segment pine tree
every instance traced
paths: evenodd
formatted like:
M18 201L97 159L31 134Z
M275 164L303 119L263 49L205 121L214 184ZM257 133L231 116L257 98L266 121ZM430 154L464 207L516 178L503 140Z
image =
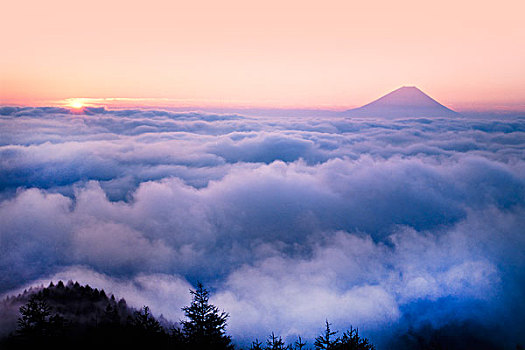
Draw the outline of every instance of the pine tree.
M340 340L340 344L335 348L338 350L373 350L376 348L371 344L367 338L362 338L359 336L359 332L357 328L353 329L351 325L350 330L349 330L343 334Z
M112 305L112 303L108 303L104 311L103 315L102 322L104 325L119 326L121 321L121 318L119 314L118 309L117 307Z
M65 328L65 322L64 318L57 314L51 314L51 308L45 299L43 293L39 293L31 296L26 304L20 307L19 310L21 315L18 320L18 327L17 332L20 337L31 340L41 337L45 337L58 335Z
M301 336L298 336L298 340L295 341L294 345L294 349L297 350L301 350L306 346L306 342L303 342Z
M47 327L51 313L51 309L41 294L34 294L29 299L26 305L21 306L19 309L21 315L18 320L18 333L22 336L26 337L31 336L41 336L45 335L47 331Z
M256 341L253 341L249 349L250 350L263 350L262 343L257 339L254 340Z
M288 349L288 345L287 347L284 342L280 336L278 337L272 332L270 336L267 341L267 345L266 349L269 350L284 350Z
M314 344L316 350L330 350L335 349L336 345L338 345L340 341L338 337L334 339L333 336L338 333L335 331L331 331L330 326L331 324L326 319L326 326L324 334L317 337Z
M134 312L134 317L132 321L132 325L139 331L142 333L153 334L162 332L162 328L160 324L152 315L148 306L143 306L142 310Z
M186 316L187 320L181 321L182 327L182 332L190 349L233 349L231 342L231 338L225 334L226 322L229 316L226 312L220 312L217 307L209 303L209 292L205 289L201 283L198 283L196 291L190 290L190 292L193 296L193 300L190 306L182 308Z

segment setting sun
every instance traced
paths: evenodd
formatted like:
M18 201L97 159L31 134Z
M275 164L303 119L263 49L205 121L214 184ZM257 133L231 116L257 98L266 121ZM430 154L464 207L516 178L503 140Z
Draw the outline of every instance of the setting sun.
M75 109L80 109L84 107L84 105L81 101L77 100L72 100L74 101L70 102L69 106Z

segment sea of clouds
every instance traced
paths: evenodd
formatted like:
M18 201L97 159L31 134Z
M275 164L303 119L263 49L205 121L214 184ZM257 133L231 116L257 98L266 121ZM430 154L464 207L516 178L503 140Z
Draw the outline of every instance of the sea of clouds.
M237 115L140 110L111 110L87 107L83 113L73 113L66 109L2 107L0 115L0 293L9 294L24 287L53 280L77 280L122 296L133 306L150 305L153 311L175 321L183 317L180 308L190 301L188 290L199 280L212 290L212 301L230 314L228 331L237 340L266 337L272 331L289 338L297 334L309 339L321 331L327 318L337 330L355 326L379 346L391 343L398 335L425 325L436 328L473 321L481 328L497 329L491 337L512 345L525 339L525 117L391 120L357 119L338 117L250 117Z

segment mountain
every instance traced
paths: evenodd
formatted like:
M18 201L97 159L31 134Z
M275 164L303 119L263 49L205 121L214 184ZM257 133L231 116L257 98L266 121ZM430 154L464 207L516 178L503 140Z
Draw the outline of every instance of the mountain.
M403 118L434 118L438 117L453 118L461 117L460 114L446 107L430 97L416 87L410 86L404 86L372 102L361 107L341 112L341 115L351 117L374 117L394 119Z

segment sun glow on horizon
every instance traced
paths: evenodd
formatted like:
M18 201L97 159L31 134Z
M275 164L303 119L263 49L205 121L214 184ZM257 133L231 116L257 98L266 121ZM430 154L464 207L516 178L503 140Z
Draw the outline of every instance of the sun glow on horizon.
M85 106L83 102L80 100L76 100L76 99L69 102L68 106L74 109L81 109Z

